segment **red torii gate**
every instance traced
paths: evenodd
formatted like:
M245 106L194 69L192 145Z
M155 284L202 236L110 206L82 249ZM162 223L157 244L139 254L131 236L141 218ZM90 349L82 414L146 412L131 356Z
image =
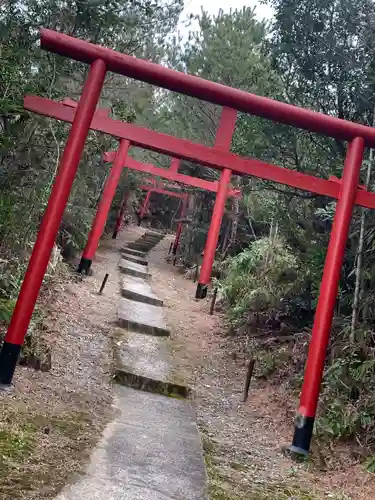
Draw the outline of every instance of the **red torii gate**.
M187 200L188 196L187 192L182 192L174 191L166 189L166 187L163 183L157 182L153 179L149 184L144 184L139 186L139 190L148 191L146 197L142 205L139 216L140 218L139 226L142 221L150 202L150 197L153 192L164 195L181 199L182 207L184 201ZM170 188L180 188L177 186L167 186Z
M154 165L141 163L128 156L129 149L132 144L128 141L120 138L120 144L117 152L103 153L104 161L112 161L113 165L104 187L99 203L77 271L88 273L94 257L107 220L109 210L117 188L123 168L124 167L140 171L195 187L215 192L226 191L228 196L240 196L240 190L228 190L227 186L214 181L209 181L179 173L180 159L172 158L170 168L167 170L156 167ZM49 116L73 123L74 114L69 116L66 112L69 108L74 111L78 105L76 101L66 98L60 103L34 96L26 96L24 100L24 107L45 116ZM225 204L215 202L214 210L207 240L205 267L202 265L203 270L199 281L206 287L210 280L217 242ZM99 108L94 114L101 122L101 118L109 118L109 109ZM119 211L114 235L117 235L125 204L124 198ZM173 249L173 254L176 254L183 225L179 224ZM141 221L148 204L150 193L148 193L141 212ZM224 126L218 130L218 140L220 141L223 134Z
M127 140L135 145L174 156L170 168L166 170L149 165L144 171L141 163L133 159L126 160L126 166L151 173L161 177L175 180L179 182L194 185L203 189L214 190L212 185L217 185L217 194L206 244L195 298L201 298L205 297L210 280L219 232L225 204L228 181L228 169L224 168L219 183L186 176L178 172L177 156L218 168L221 168L230 164L232 172L241 175L246 174L335 198L339 198L340 192L340 181L332 176L328 181L314 176L293 171L253 159L245 159L231 153L220 152L220 156L215 154L218 150L187 141L131 124L120 122L107 117L104 111L100 111L99 117L96 112L89 128ZM69 122L73 122L75 113L70 104L66 105L35 96L26 96L24 100L24 107L28 110ZM358 186L356 202L360 205L375 209L374 196ZM97 246L102 228L94 246L90 244L83 254L83 269L89 268ZM104 161L114 160L117 152L110 152L103 155ZM233 190L228 194L239 195L239 191ZM227 108L223 109L222 124ZM120 172L120 163L116 168ZM221 130L219 126L218 138Z
M148 192L140 210L140 221L139 226L143 219L150 202L150 197L153 192L164 195L178 198L182 200L186 198L187 193L183 192L174 191L166 189L166 187L172 188L179 189L179 186L166 186L160 182L156 182L155 179L151 179L149 184L143 184L138 187L142 190Z
M209 181L202 179L187 176L178 172L180 165L180 159L172 158L170 168L166 170L156 167L153 165L139 162L128 156L126 163L127 168L132 168L146 172L156 176L169 179L205 190L217 192L218 194L215 200L214 208L210 225L207 237L206 246L197 291L196 298L204 298L207 292L207 286L210 281L222 219L225 207L225 202L227 197L241 196L241 191L237 189L229 189L229 181L226 177L222 176L220 182L216 181ZM177 228L175 241L172 247L172 254L176 256L183 225L180 221ZM106 152L103 156L103 161L114 161L116 152ZM180 218L184 217L187 209L186 203L181 206ZM220 126L217 135L217 140L220 140L220 135L221 131ZM172 262L175 264L176 259ZM189 182L185 181L189 178ZM223 119L225 117L223 112ZM148 202L149 198L145 200Z
M173 264L174 266L176 262L176 256L183 227L183 223L181 219L185 218L189 198L189 194L185 192L181 194L180 193L181 203L179 217L180 219L177 224L176 232L174 242L170 246L168 254L172 253L174 257ZM141 189L148 190L149 195L156 190L148 186L140 186ZM164 189L161 194L167 194L171 196L176 196L176 193L172 191L166 192ZM146 198L142 208L145 208L146 202L149 203L150 197ZM154 179L152 183L157 184ZM177 172L178 165L176 165L176 170ZM174 159L171 163L173 164Z
M195 177L178 172L180 165L180 160L172 157L170 167L167 169L161 168L149 163L140 162L129 156L127 156L125 167L130 169L135 170L179 183L207 191L216 192L218 191L219 183L218 181L211 181ZM29 103L29 95L25 99L25 108L37 112L35 108L41 108L42 101L54 102L47 99L38 98L38 103ZM115 160L116 152L105 152L102 157L103 161L111 163ZM238 189L233 189L229 188L228 197L241 196L241 191ZM59 117L53 116L58 119L64 119Z
M355 203L375 209L375 195L358 189L358 182L365 146L375 148L375 129L255 95L173 70L49 30L41 29L41 48L90 64L90 68L48 204L14 312L0 354L0 382L8 386L11 382L18 356L35 304L44 274L74 178L107 71L111 71L174 91L241 111L350 142L345 161L341 183L324 180L269 165L264 172L264 163L241 158L229 152L229 147L208 148L168 136L156 136L149 131L140 129L143 142L156 151L180 158L189 159L222 170L228 178L233 170L238 174L252 175L338 199L323 275L303 384L300 404L291 451L307 454L310 446L322 376L340 275L353 207ZM119 139L124 137L135 144L142 145L125 123L115 127Z

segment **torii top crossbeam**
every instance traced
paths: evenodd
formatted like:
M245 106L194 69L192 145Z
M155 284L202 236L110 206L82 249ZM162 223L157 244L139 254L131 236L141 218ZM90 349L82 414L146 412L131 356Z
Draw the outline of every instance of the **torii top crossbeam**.
M186 198L185 197L185 193L178 192L165 189L164 187L157 186L151 185L143 184L139 186L139 189L146 191L153 192L159 194L177 198L182 199Z
M176 184L166 183L154 178L152 179L145 177L142 184L138 187L143 190L155 190L157 189L165 191L167 195L175 196L180 198L184 198L187 196L187 192L182 191L180 186Z
M330 116L310 110L252 94L194 76L179 72L145 60L141 60L131 56L56 32L49 29L41 29L41 48L86 63L91 63L98 59L103 60L108 70L129 77L134 78L167 89L184 94L219 105L230 107L234 109L278 122L326 135L338 139L349 141L357 137L363 137L367 146L375 148L375 129L370 127Z

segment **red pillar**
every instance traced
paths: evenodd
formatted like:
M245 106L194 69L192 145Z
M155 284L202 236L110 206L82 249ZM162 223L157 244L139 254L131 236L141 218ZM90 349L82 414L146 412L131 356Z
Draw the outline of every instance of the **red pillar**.
M226 200L228 195L230 179L232 173L230 169L224 169L221 174L218 190L215 201L211 222L207 236L201 270L195 297L198 299L205 298L207 294L208 285L210 281L213 263L215 258L216 248L219 236L222 219L224 212ZM223 108L219 126L216 137L215 144L215 148L226 150L230 149L231 142L234 131L237 114L237 111L230 108Z
M115 225L114 230L112 236L113 240L117 238L117 235L121 228L121 224L122 224L127 207L127 205L129 197L129 190L127 189L124 193L119 210L118 211Z
M33 312L35 305L61 221L84 147L88 132L103 85L106 72L106 64L99 59L92 63L88 74L67 141L51 193L33 250L16 305L0 354L0 384L8 387L11 383L18 358Z
M221 173L218 190L215 201L210 226L208 232L200 274L196 292L196 299L206 298L208 286L211 279L211 274L215 256L220 230L222 220L225 208L225 204L227 199L229 188L232 171L228 169L224 169Z
M305 374L300 399L300 404L295 424L295 431L291 451L300 454L307 455L310 447L324 366L328 344L342 266L358 184L364 149L364 139L356 138L349 144L344 166L340 196L338 200L324 267L320 291L305 370Z
M139 221L138 225L140 226L147 210L149 205L150 195L151 197L151 191L148 191L147 193L141 209L139 217Z
M181 235L183 227L183 223L179 222L177 226L175 238L172 249L172 253L174 257L173 264L174 266L176 262L176 256L179 245ZM181 208L179 217L181 218L185 217L187 208L188 200L188 196L187 193L181 201Z
M118 151L116 157L105 184L104 188L96 213L80 263L78 268L78 272L83 272L88 273L90 268L106 223L109 211L118 186L122 171L126 161L130 144L127 140L121 139Z

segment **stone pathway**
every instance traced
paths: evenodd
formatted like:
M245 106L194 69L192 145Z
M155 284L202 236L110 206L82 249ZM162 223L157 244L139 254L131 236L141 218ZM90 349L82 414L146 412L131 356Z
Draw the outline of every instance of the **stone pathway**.
M84 476L62 491L55 500L101 499L117 500L207 500L207 481L201 442L196 423L195 412L187 398L191 391L184 381L179 379L179 371L172 354L173 336L166 325L163 312L163 301L152 292L147 262L147 252L160 242L163 237L161 233L146 231L135 241L120 249L121 257L118 266L119 277L121 281L117 325L113 335L114 369L116 418L105 430L101 440L91 457L89 466Z

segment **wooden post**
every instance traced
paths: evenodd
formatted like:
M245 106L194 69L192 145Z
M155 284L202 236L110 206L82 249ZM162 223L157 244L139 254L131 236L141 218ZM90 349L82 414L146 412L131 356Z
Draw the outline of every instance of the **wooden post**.
M218 289L216 286L213 292L212 300L211 301L210 310L209 314L212 315L213 315L215 305L218 291Z
M246 402L248 395L250 384L254 368L255 363L255 359L254 358L250 359L250 360L248 364L246 376L242 402Z

